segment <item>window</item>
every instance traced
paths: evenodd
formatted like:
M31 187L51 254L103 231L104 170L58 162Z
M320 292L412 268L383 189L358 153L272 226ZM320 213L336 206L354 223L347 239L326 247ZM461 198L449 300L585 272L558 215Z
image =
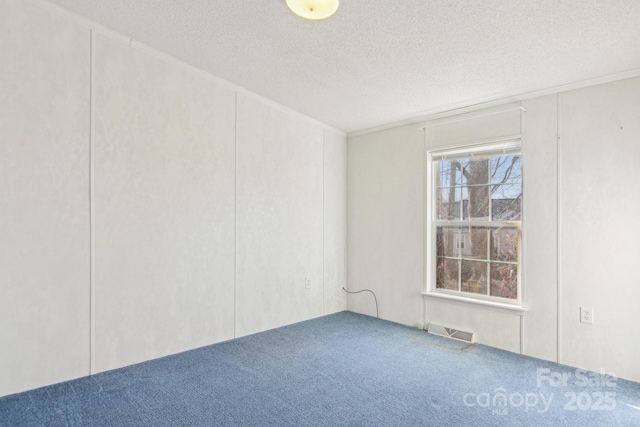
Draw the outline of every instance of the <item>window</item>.
M520 303L520 252L522 205L522 163L520 153L520 141L516 140L489 145L483 145L447 151L433 151L428 154L431 173L430 234L430 262L432 274L429 287L431 291L459 294L468 297L514 303Z

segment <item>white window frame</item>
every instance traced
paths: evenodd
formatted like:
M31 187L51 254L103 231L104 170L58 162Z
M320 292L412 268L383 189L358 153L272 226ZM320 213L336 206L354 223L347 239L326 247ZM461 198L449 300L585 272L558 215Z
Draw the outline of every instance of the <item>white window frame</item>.
M425 291L422 295L426 298L445 299L465 303L479 304L500 309L513 310L523 314L526 309L522 305L522 240L523 214L520 221L451 221L451 226L473 226L490 227L495 226L516 227L518 231L517 298L511 299L448 289L436 288L436 268L437 264L436 231L438 226L448 226L448 221L436 221L434 217L436 210L436 182L434 162L448 158L471 156L475 153L485 155L497 155L504 153L517 151L521 153L521 135L516 135L495 140L467 144L459 146L426 150L425 154L426 172L425 179L426 196L425 217L426 221L425 234L425 265L427 266L425 278ZM523 164L522 180L524 183L524 166ZM523 199L527 196L523 193Z

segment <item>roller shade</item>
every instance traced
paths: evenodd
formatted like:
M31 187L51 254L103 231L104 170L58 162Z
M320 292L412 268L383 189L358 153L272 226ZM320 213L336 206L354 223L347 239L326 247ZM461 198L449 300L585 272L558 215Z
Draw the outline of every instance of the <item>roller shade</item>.
M490 156L516 154L520 152L521 148L521 143L520 139L513 139L511 140L503 141L496 143L491 143L466 146L462 148L437 150L430 151L432 161L439 161L453 158L457 159L464 158L480 158Z

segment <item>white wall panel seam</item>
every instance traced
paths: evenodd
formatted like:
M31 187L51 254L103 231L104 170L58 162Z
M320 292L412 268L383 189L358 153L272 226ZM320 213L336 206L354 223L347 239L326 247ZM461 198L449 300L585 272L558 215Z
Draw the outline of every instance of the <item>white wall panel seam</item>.
M325 289L326 285L325 280L325 257L326 259L325 250L325 219L326 221L325 212L325 167L326 167L325 160L325 152L327 140L327 134L326 130L323 130L322 141L322 315L326 314L325 307Z
M238 179L237 158L238 130L238 92L235 92L235 104L234 127L234 309L233 332L233 337L237 339L237 259L237 226L238 222L237 213L237 183Z
M563 359L562 355L563 333L562 329L563 325L562 318L563 312L562 307L562 285L563 281L562 274L562 210L561 206L562 196L562 171L561 167L562 163L561 136L561 118L562 94L557 93L556 145L556 163L557 185L556 198L556 235L557 255L556 259L557 265L556 267L557 281L557 357L556 362L561 364Z
M348 137L345 137L344 142L344 151L345 155L343 164L344 178L344 229L343 255L344 267L343 284L344 288L348 288L347 280L348 276L347 272L348 266L348 245L347 241L348 235L348 216L347 212L348 208ZM347 301L347 293L341 290L343 297L343 310L348 310Z
M94 211L95 203L94 199L95 193L94 189L95 175L94 167L96 162L94 160L95 150L94 144L95 140L95 60L94 56L95 46L95 37L94 32L91 28L89 31L90 37L90 104L89 108L90 120L89 151L89 180L90 182L89 189L90 245L90 310L90 340L89 345L90 365L90 374L95 374L95 271L95 216Z
M526 257L522 256L522 248L521 250L521 257L520 264L521 262L520 281L521 279L520 288L520 296L521 304L525 305L524 301L526 301L525 294L526 296L526 282L524 273L526 272ZM526 139L524 128L524 114L527 110L523 105L523 101L519 102L520 110L520 133L522 134L521 141L521 145ZM520 317L520 354L524 354L525 341L524 330L524 315ZM522 178L524 182L526 174L526 166L525 164ZM526 221L526 210L523 217L525 223ZM526 200L526 192L523 196ZM521 225L521 234L523 229ZM523 246L521 241L520 245ZM526 208L526 203L524 205Z
M429 209L428 204L430 199L429 190L429 173L430 169L428 161L427 142L427 137L428 133L427 126L426 120L422 125L423 139L423 202L424 206L423 219L423 254L422 258L423 262L423 281L422 286L423 292L428 292L428 269L429 263L427 257L430 252L428 248L428 231L431 225L429 219L428 221ZM422 325L424 329L427 329L428 314L427 313L427 301L423 298L422 302L423 306L423 314Z

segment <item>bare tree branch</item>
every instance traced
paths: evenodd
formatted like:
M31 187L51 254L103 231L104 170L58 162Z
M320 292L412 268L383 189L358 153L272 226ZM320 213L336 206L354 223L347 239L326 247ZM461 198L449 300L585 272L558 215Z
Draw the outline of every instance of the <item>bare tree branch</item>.
M491 194L492 194L498 189L500 185L504 184L509 178L515 165L519 159L515 156L512 156L511 160L511 164L509 166L506 170L502 179L499 183L493 185L491 190Z

